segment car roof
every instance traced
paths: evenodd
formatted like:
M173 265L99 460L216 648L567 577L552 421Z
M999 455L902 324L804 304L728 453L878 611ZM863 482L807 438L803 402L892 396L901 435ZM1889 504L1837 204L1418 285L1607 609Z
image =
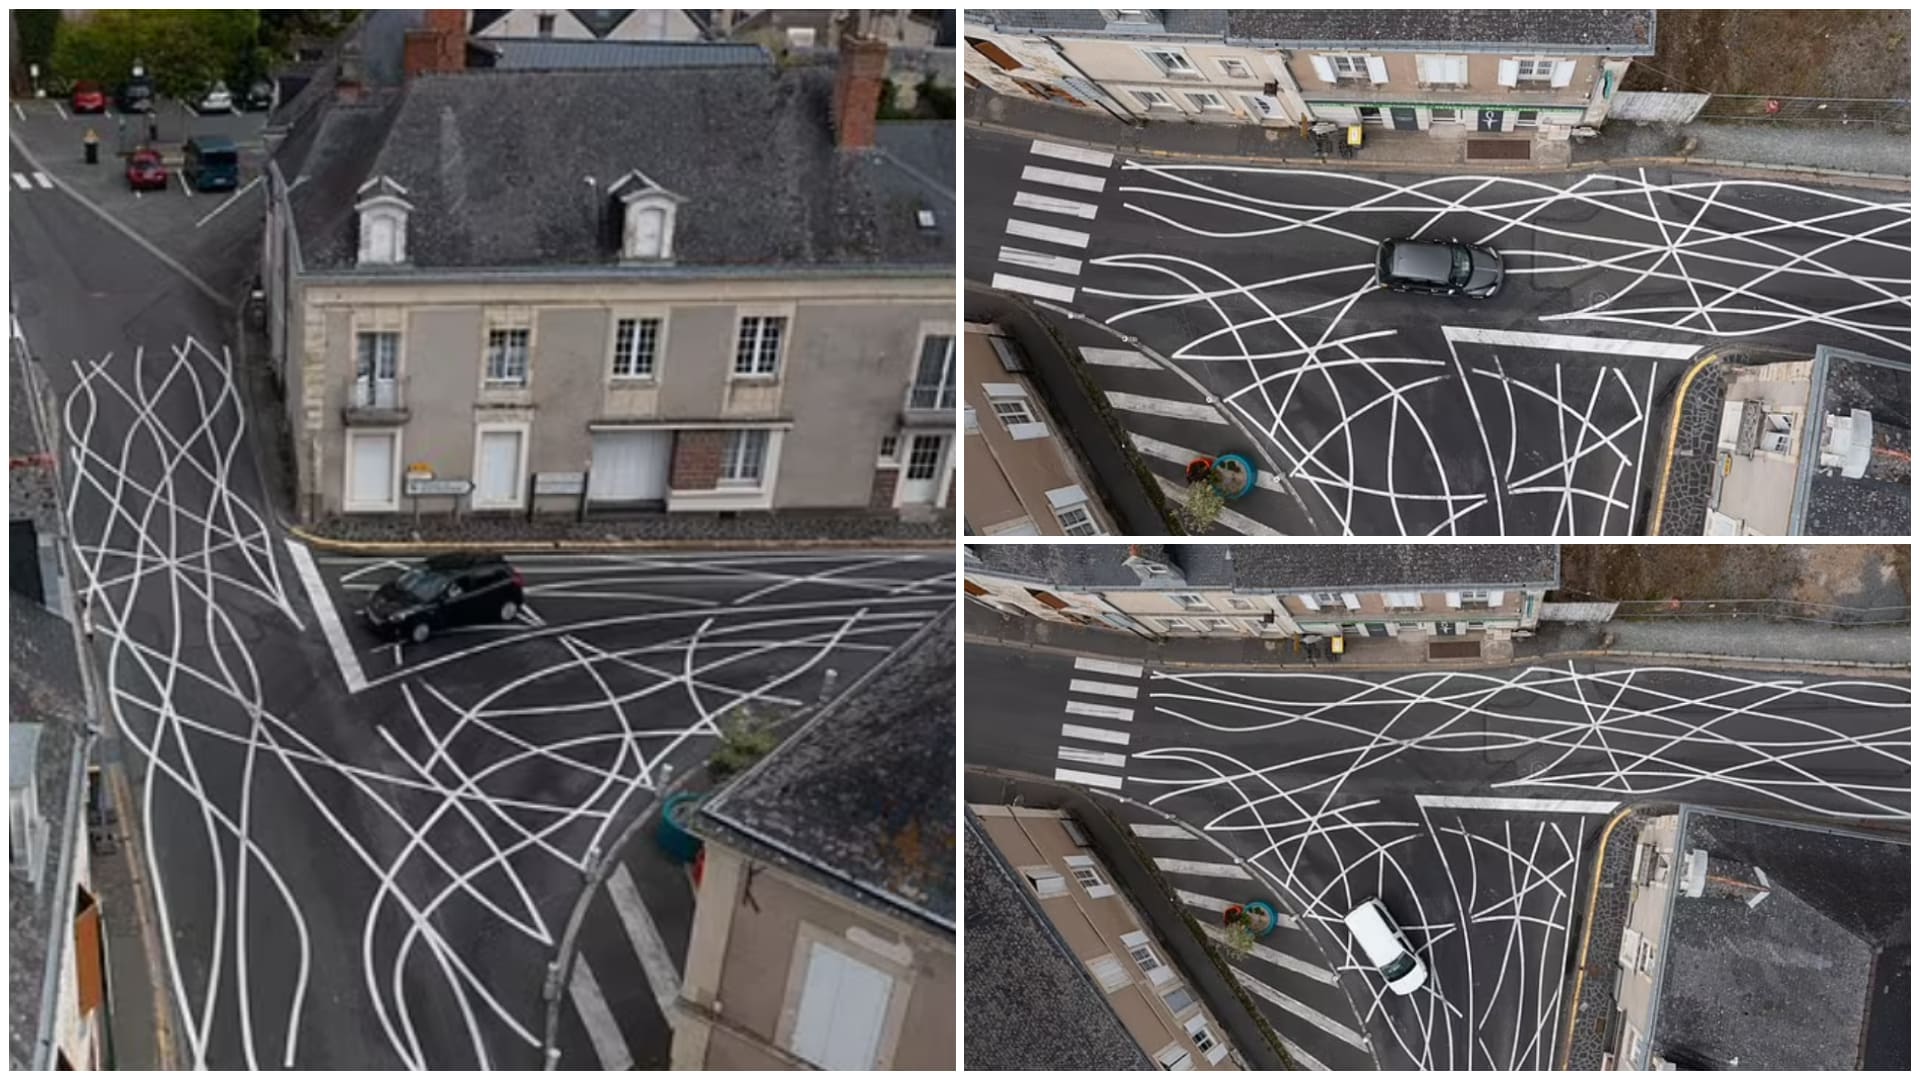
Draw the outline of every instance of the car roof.
M198 135L189 140L189 145L195 146L203 151L233 150L236 146L231 138L219 135Z
M498 553L479 553L457 552L429 556L422 565L428 568L438 570L465 570L492 567L505 566L505 560Z
M1441 282L1448 280L1452 265L1452 252L1449 245L1423 240L1391 240L1391 259L1388 271L1396 277Z

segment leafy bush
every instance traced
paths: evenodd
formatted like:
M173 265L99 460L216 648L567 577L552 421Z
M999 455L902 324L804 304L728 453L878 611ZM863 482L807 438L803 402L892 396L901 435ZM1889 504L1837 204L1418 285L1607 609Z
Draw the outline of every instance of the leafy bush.
M743 707L734 711L721 725L721 740L707 762L710 779L718 783L746 770L774 749L780 742L772 719Z
M1225 509L1226 501L1219 488L1208 478L1187 488L1187 500L1180 512L1182 522L1190 534L1203 534L1213 527L1221 512Z

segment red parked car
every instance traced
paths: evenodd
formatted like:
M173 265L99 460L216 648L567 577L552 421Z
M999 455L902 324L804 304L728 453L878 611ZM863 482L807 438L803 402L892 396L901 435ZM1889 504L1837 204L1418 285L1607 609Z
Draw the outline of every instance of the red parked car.
M71 108L74 113L104 113L107 108L107 98L105 92L97 82L89 81L80 81L74 85L71 97Z
M134 190L146 190L165 189L168 184L168 173L159 152L151 150L137 150L130 156L126 173L130 188Z

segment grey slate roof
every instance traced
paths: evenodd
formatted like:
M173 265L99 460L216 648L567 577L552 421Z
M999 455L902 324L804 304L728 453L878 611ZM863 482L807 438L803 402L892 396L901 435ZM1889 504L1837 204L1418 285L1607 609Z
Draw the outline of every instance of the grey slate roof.
M1108 1000L1048 921L968 811L964 828L965 896L965 955L963 986L966 1036L963 1064L967 1070L1146 1070L1155 1067L1126 1030Z
M1555 51L1615 55L1652 55L1655 37L1654 9L1459 9L1435 8L1335 10L1299 7L1229 11L1229 37L1261 44L1329 45L1341 43L1491 45L1532 45L1557 47Z
M1183 571L1188 587L1262 591L1443 586L1558 586L1559 577L1558 547L1550 544L1303 544L1235 545L1185 544L1177 545L1137 545L1143 557L1173 562ZM1016 545L968 544L969 563L1003 575L1064 588L1146 589L1157 592L1177 587L1160 580L1146 585L1122 562L1128 557L1129 545Z
M768 756L701 806L694 828L704 836L785 867L857 901L915 919L935 930L953 934L955 921L956 701L955 611L951 607L881 661Z
M535 38L499 38L485 41L495 69L532 70L565 70L706 67L772 67L772 56L758 44L736 43L623 41L577 41Z
M882 123L880 153L839 152L830 127L833 69L819 66L761 73L729 68L563 72L487 72L419 77L396 95L373 94L370 104L332 106L303 170L314 175L290 192L306 270L353 270L357 189L367 180L384 174L403 186L414 209L409 226L409 266L366 271L401 276L412 270L605 266L617 263L613 202L605 188L634 169L687 200L677 211L674 245L676 267L952 267L955 249L951 191L931 190L917 178L929 168L952 171L953 128L950 122ZM901 147L941 147L931 160L908 161ZM925 139L892 135L895 126L928 128ZM935 210L936 228L919 228L915 211Z
M1846 479L1835 470L1819 469L1817 453L1804 456L1800 467L1809 473L1806 503L1797 516L1800 534L1820 536L1909 536L1911 527L1911 367L1838 349L1822 348L1825 375L1814 405L1823 416L1830 414L1846 415L1858 407L1872 414L1877 453L1864 478Z
M1671 898L1651 1040L1652 1051L1706 1067L1738 1057L1741 1070L1905 1069L1909 1061L1910 1018L1905 997L1910 978L1911 851L1905 836L1876 836L1818 827L1807 828L1688 806L1683 811L1680 851L1705 849L1715 867L1761 868L1769 879L1772 894L1750 909L1741 899Z
M1003 28L1080 32L1098 36L1131 37L1194 36L1223 37L1227 30L1229 12L1224 10L1150 9L1158 18L1158 23L1109 22L1099 9L967 9L967 16L977 21L985 21Z

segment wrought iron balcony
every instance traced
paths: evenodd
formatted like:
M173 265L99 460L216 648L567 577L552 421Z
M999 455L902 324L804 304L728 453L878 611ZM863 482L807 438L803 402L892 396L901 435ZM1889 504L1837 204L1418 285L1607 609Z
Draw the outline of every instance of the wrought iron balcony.
M375 426L403 424L411 417L406 402L407 377L391 380L370 379L357 377L346 380L343 419L348 426Z

